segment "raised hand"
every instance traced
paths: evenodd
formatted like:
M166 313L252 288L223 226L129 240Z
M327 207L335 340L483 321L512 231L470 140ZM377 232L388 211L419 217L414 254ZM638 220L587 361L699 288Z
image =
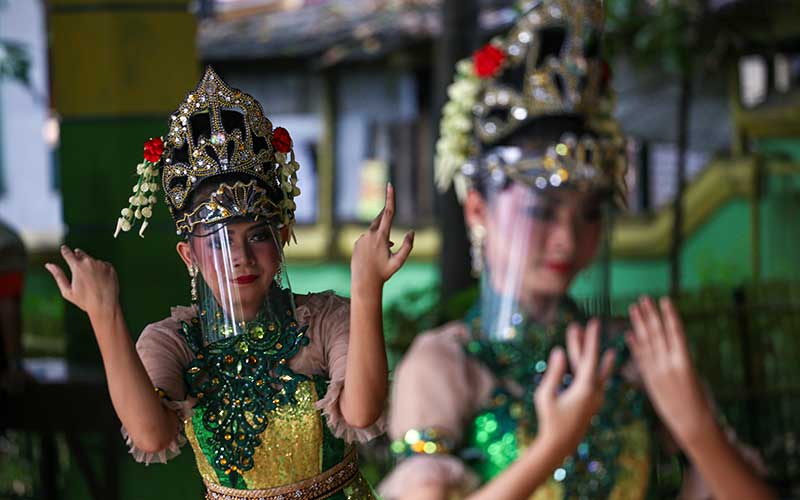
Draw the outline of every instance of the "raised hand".
M71 282L62 268L52 263L45 264L45 268L51 273L63 297L84 311L91 317L107 312L113 312L118 305L119 287L116 271L110 263L95 259L79 249L73 250L62 244L61 253L69 268L72 277Z
M661 418L682 446L695 437L696 432L703 428L713 416L711 409L703 392L690 357L681 320L670 300L664 297L660 301L660 312L651 298L643 296L638 303L631 305L629 309L633 330L627 334L626 339L641 374L650 399Z
M599 409L603 401L605 386L613 370L615 355L614 351L608 351L603 354L602 361L598 361L600 322L593 318L588 324L585 330L576 323L570 324L567 331L567 356L561 348L553 349L549 357L547 370L535 394L535 402L539 426L539 437L547 441L564 455L571 453L583 437L593 416ZM566 369L568 356L574 376L573 380L567 389L559 393L559 388Z
M397 252L392 253L390 248L394 245L390 240L390 235L395 209L394 187L388 183L386 193L386 199L384 208L371 224L368 231L360 236L354 245L351 266L352 281L354 286L368 285L380 287L403 265L412 250L414 237L413 231L406 234L402 244Z
M376 421L383 409L388 391L388 373L382 322L382 285L403 265L410 253L413 245L413 232L406 234L402 245L396 253L391 252L392 243L389 239L394 212L394 191L392 185L387 185L385 206L366 232L355 242L351 263L351 292L350 327L345 384L340 400L340 407L345 420L353 427L367 427Z

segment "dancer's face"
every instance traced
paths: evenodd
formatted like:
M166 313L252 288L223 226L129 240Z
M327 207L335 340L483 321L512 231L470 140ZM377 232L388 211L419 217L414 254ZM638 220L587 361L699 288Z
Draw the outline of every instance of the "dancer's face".
M271 284L280 269L281 255L276 237L269 225L263 222L241 221L230 223L206 236L191 236L188 242L178 243L178 252L188 266L194 263L217 301L230 314L237 316L240 312L246 321L255 317L265 300Z
M553 189L540 192L522 184L514 182L506 189L492 194L490 203L477 191L470 191L465 204L465 217L469 227L478 224L485 228L486 234L484 249L485 266L489 270L493 286L500 291L515 290L523 303L526 297L557 296L565 294L577 274L591 263L599 245L602 228L602 206L596 194L565 189Z

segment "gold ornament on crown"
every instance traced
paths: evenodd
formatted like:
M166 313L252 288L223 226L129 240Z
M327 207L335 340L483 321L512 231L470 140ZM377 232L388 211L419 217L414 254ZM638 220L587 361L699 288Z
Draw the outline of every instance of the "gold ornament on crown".
M498 183L507 178L540 190L567 185L579 191L598 190L609 193L618 207L626 207L624 176L627 168L625 142L620 136L596 137L588 135L579 137L571 133L564 133L556 144L549 146L542 156L526 156L520 147L504 146L496 148L482 159L480 168L468 163L462 170L462 174L468 177L478 175L479 168Z

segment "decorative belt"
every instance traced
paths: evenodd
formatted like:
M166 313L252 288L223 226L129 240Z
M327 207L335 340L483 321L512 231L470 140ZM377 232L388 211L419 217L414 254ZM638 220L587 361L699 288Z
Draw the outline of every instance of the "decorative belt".
M355 478L359 471L356 450L353 446L341 462L316 476L294 483L267 489L251 490L236 489L205 482L207 490L205 498L209 500L248 500L252 499L259 500L312 500L323 499L338 491L348 484Z

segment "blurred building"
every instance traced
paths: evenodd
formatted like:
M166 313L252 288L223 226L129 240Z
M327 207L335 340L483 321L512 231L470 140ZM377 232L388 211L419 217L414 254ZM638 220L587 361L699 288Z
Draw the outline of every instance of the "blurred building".
M347 259L350 245L380 204L382 183L386 178L396 183L399 199L398 224L416 228L421 234L414 255L425 258L437 256L442 237L433 225L438 209L432 186L431 158L437 131L434 75L438 62L435 47L443 33L442 1L268 1L221 0L205 3L207 16L198 22L199 59L216 67L235 84L259 91L258 97L289 123L300 123L307 168L302 183L314 196L300 198L303 242L293 255L315 259ZM783 161L797 161L790 153L799 136L792 122L762 109L796 110L800 57L789 22L770 37L762 27L792 14L791 6L754 17L755 2L727 1L710 4L709 18L737 33L731 49L713 66L698 54L689 107L685 233L681 265L684 285L693 290L707 285L739 283L762 275L774 280L794 267L786 267L787 255L768 254L770 231L750 213L753 196L763 173L756 164L780 154ZM623 50L613 62L618 118L631 139L630 214L618 222L613 239L613 290L618 297L639 292L644 281L655 294L667 291L670 283L671 206L676 195L677 131L680 78L658 61L643 65ZM479 11L477 46L514 19L513 1L474 1ZM758 75L753 70L753 57L766 64ZM730 250L725 257L711 257L722 248Z
M212 64L229 83L256 96L275 125L290 129L301 166L298 206L298 244L288 247L292 284L297 291L331 289L348 294L351 244L382 207L384 182L391 180L397 189L396 243L407 228L418 230L412 261L386 286L387 322L397 319L396 301L402 304L399 324L413 335L426 311L438 307L439 255L443 240L435 220L443 214L432 183L432 160L438 125L437 82L445 68L436 50L446 33L439 0L172 0L168 2L76 2L72 0L0 0L0 216L20 231L38 259L64 241L116 263L123 286L123 303L133 335L173 304L188 302L188 279L174 252L174 226L163 208L154 216L147 238L111 238L115 217L127 197L143 140L164 132L167 116L195 81L203 64ZM685 291L703 296L692 305L711 305L690 321L706 357L703 368L714 385L751 395L735 401L736 418L760 423L761 412L791 416L792 400L780 391L797 386L797 378L785 370L800 354L795 333L800 322L796 277L800 269L800 234L794 222L800 214L800 11L789 2L776 2L768 10L758 1L722 0L710 2L712 17L736 34L735 50L711 70L699 59L690 103L681 272ZM642 65L624 52L613 61L618 117L631 139L630 214L617 221L612 240L612 292L620 305L635 293L668 291L677 151L676 134L680 81L659 62ZM99 363L85 314L63 304L49 277L36 265L29 274L25 302L27 347L38 354L67 356L72 362ZM781 478L800 477L795 434L789 418L752 427L746 437L764 445ZM474 0L480 34L462 32L478 45L514 19L511 0ZM147 480L177 488L163 493L179 497L187 491L172 476L177 467L194 474L189 456L177 465L147 469ZM23 79L5 69L20 50L29 66ZM759 280L781 285L752 299L740 287L760 284ZM73 467L71 487L80 499L90 496ZM30 340L46 333L62 340L60 349ZM712 302L705 291L722 290ZM769 393L773 399L750 396Z
M0 78L0 217L21 233L26 245L35 249L53 247L60 242L64 232L58 169L59 122L51 106L48 59L47 30L47 18L44 2L36 0L7 0L0 3L0 66L22 64L26 67L24 81L9 74ZM21 62L11 60L16 57L24 58ZM20 49L16 55L11 49Z

